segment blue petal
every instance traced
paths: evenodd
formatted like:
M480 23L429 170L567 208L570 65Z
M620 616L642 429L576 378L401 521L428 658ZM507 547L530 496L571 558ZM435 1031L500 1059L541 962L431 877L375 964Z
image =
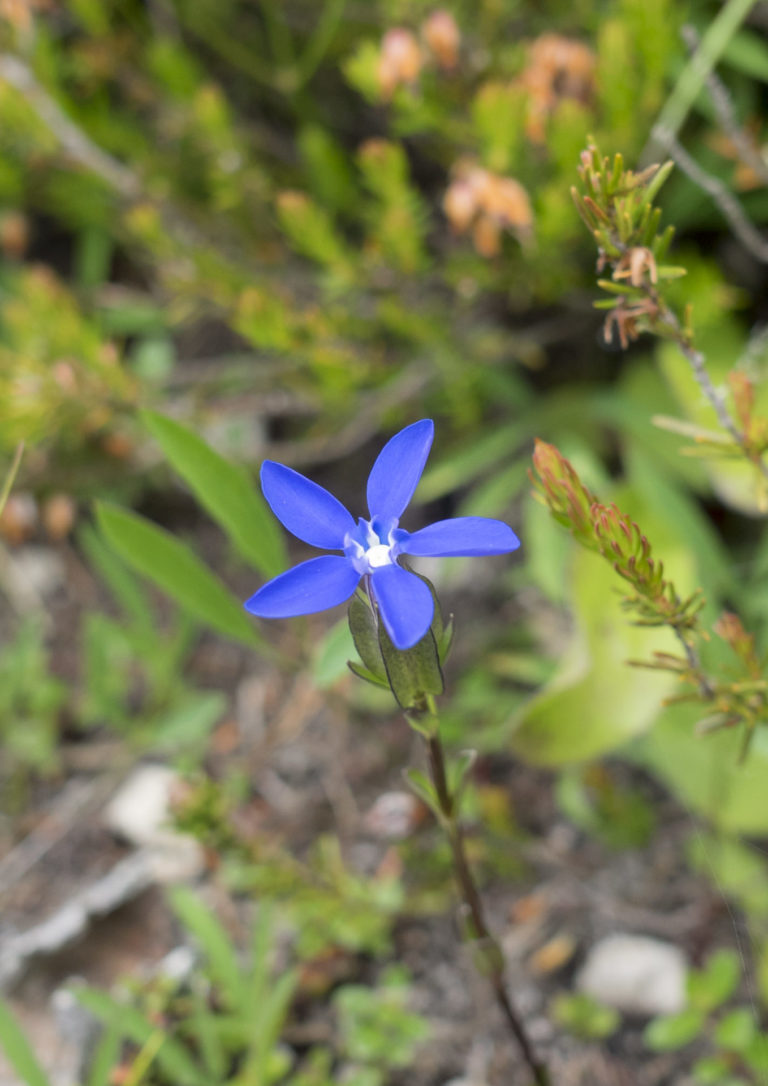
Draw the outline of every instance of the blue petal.
M264 461L260 474L263 493L272 510L284 526L299 539L316 547L330 549L344 549L344 536L355 528L355 522L343 505L325 489L288 467L272 461Z
M370 516L381 520L398 519L407 506L421 477L432 444L434 433L434 424L430 419L424 419L407 427L394 436L383 448L375 462L368 479L367 497Z
M396 565L389 565L376 568L371 575L374 594L386 629L396 648L404 650L412 647L426 634L432 621L434 606L432 595L425 583L416 576Z
M324 610L346 601L353 594L361 576L354 568L350 560L343 556L327 555L308 560L280 575L267 583L243 605L249 612L263 618L282 618L308 614Z
M460 517L437 522L411 534L403 533L403 539L398 531L396 536L400 551L415 556L445 557L452 556L476 556L509 553L520 546L520 541L509 526L498 520L479 517Z

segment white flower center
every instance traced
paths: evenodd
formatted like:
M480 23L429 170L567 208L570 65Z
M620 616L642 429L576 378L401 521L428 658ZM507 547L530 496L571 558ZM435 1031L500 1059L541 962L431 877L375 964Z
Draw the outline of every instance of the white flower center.
M367 561L369 568L374 569L393 563L390 545L379 544L368 548L364 555Z
M347 534L344 541L344 551L347 558L351 559L355 569L363 576L367 575L380 568L396 564L400 552L397 542L392 538L397 525L397 520L393 519L382 524L375 520L369 521L361 518L355 531Z

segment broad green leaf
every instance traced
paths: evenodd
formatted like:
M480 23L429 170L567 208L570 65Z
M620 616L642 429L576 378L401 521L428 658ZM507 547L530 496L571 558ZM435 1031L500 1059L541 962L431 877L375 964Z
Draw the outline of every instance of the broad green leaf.
M24 1086L50 1086L49 1080L37 1061L30 1044L26 1036L5 1002L0 999L0 1046L6 1058L18 1075Z
M98 502L96 506L97 523L105 538L131 567L154 582L191 615L220 633L250 646L258 644L260 639L249 622L242 607L223 584L186 545L169 533L138 514L104 502Z
M169 462L189 486L209 514L219 523L243 557L268 577L274 577L286 567L287 559L281 535L271 512L244 470L225 459L191 430L174 420L146 410L142 415L148 428L160 445Z
M576 628L555 675L539 694L526 703L513 720L512 748L523 757L538 765L558 766L598 757L651 727L658 713L662 699L675 687L676 679L668 673L629 666L627 660L648 660L655 650L676 651L676 643L669 631L633 626L620 606L617 589L621 590L621 581L605 559L579 548L574 554L570 580L571 598Z
M742 739L739 729L728 729L701 736L696 734L695 726L702 714L701 706L674 705L663 709L652 732L644 739L640 753L643 760L684 802L724 831L761 835L768 831L768 737L763 730L757 730L746 762L740 763Z
M755 467L739 456L732 458L707 456L702 462L717 495L724 503L742 513L757 515L761 510L758 494L758 477ZM707 430L722 432L714 410L704 396L696 381L689 364L672 343L662 343L659 348L658 355L661 368L675 395L686 418L691 422ZM717 329L707 328L705 334L700 336L710 378L717 388L727 387L725 378L744 349L743 338L733 322L725 319ZM768 412L768 382L757 385L754 411L757 416L765 416ZM695 443L680 437L680 449L691 448Z
M633 591L604 558L573 545L573 563L567 576L569 599L576 626L555 674L543 690L525 704L514 719L513 749L536 764L554 766L583 761L599 756L648 730L661 711L662 700L678 688L678 679L670 672L629 665L628 661L652 661L654 652L680 653L679 643L670 630L633 625L632 616L621 608L621 598ZM693 556L674 519L648 504L636 490L625 486L612 495L619 507L634 519L651 542L655 559L663 561L666 576L672 580L681 596L689 595L697 584Z

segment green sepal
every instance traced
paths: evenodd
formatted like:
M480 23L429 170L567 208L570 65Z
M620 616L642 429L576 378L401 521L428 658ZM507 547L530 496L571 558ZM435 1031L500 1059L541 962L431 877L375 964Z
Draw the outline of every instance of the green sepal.
M417 573L410 567L406 566L409 572L415 576L427 586L433 598L433 616L430 628L438 648L443 640L445 630L439 600L433 584L427 577Z
M443 693L444 683L441 668L451 644L453 629L452 620L444 627L439 603L434 587L426 577L413 573L431 590L434 606L432 624L422 640L409 650L398 650L392 642L369 599L361 590L357 590L350 603L348 614L350 631L362 664L350 660L349 666L353 673L368 682L389 688L400 706L409 714L409 720L416 729L429 736L435 733L427 698Z
M411 789L430 809L440 819L441 813L437 793L434 786L424 773L419 770L410 768L404 771L403 776Z
M446 625L444 627L440 639L436 638L439 660L441 667L443 667L452 647L455 627L453 615L451 614Z
M444 683L435 638L430 628L420 641L410 649L398 650L391 641L383 623L379 623L379 644L389 685L399 705L406 711L428 712L428 698L443 693Z
M388 678L379 643L378 626L377 618L367 598L358 590L352 598L348 612L349 627L354 643L367 675L360 675L360 671L350 663L351 668L355 674L384 686L389 686Z
M352 660L346 662L348 667L357 677L373 685L389 689L389 684L386 678L381 678L369 670L364 665Z

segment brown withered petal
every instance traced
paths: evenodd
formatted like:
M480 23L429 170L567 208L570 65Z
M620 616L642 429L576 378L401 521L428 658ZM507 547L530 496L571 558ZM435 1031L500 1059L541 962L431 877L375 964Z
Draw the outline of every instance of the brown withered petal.
M499 254L501 247L500 229L494 219L483 213L477 220L473 228L473 242L478 253L482 256L490 258Z
M460 30L452 14L444 9L438 9L430 14L422 25L422 36L428 47L441 67L447 70L452 70L457 66L461 37Z

